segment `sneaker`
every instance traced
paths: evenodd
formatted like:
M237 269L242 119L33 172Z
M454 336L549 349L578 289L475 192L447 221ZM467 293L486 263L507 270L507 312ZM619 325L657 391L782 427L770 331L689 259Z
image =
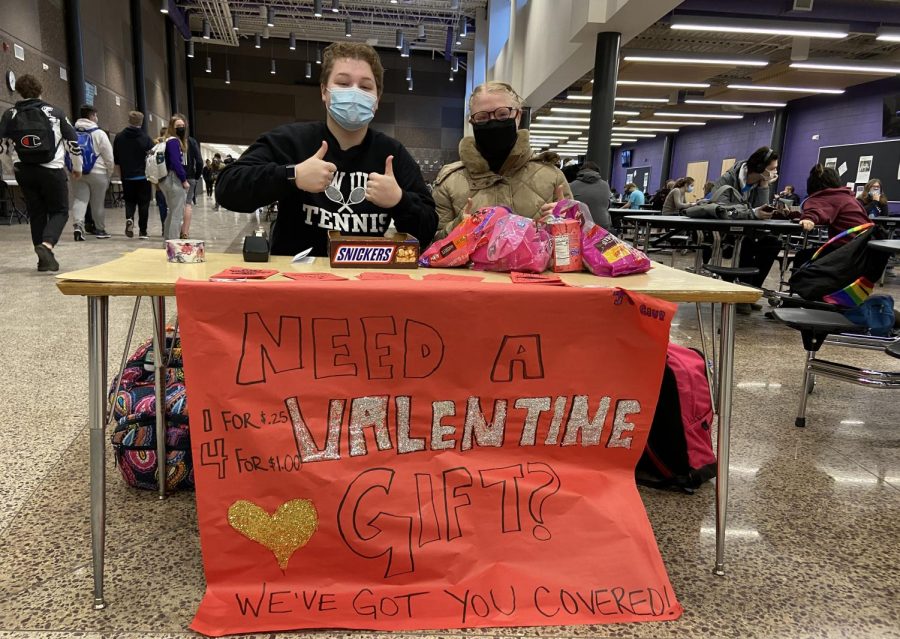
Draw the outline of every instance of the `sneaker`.
M139 235L139 239L142 240L148 240L150 239L149 235L145 232L144 232Z
M38 257L38 261L37 270L42 272L49 271L59 271L59 265L51 249L42 244L39 245L35 246L35 251Z
M99 239L109 239L111 236L104 230L97 230L95 234L96 238Z
M126 221L125 234L128 238L132 238L134 235L133 229L134 223L133 219L127 219Z
M84 231L80 226L76 226L74 230L74 241L78 242L81 241L85 241L84 236Z

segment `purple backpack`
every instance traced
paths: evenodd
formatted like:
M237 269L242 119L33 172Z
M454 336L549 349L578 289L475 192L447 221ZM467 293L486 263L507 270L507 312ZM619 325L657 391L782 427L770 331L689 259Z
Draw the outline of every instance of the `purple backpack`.
M712 446L711 431L713 420L712 400L706 375L706 361L704 356L696 350L670 343L668 347L666 365L659 399L645 450L637 465L636 478L639 483L652 487L678 489L692 494L702 483L716 476L716 457Z

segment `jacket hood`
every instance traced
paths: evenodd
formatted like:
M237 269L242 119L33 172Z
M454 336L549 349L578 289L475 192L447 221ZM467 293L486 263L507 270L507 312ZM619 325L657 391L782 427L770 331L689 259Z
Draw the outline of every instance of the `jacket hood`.
M88 129L98 127L100 126L92 120L85 118L80 118L74 123L76 128Z
M590 184L595 183L602 179L602 176L598 172L591 170L583 169L578 172L577 177L578 180Z
M497 175L490 168L487 162L477 149L473 135L462 138L459 144L459 153L460 159L471 177L475 181ZM518 130L516 142L502 166L499 172L501 176L516 172L534 157L531 148L528 130Z
M138 138L143 136L144 132L141 127L127 126L118 133L118 136L123 136L127 138Z

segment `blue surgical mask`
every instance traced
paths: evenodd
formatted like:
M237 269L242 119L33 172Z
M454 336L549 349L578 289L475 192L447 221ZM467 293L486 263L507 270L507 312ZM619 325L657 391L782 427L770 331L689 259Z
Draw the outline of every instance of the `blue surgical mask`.
M354 87L348 88L328 88L331 97L328 109L329 113L339 126L348 131L356 131L366 126L374 117L377 98L373 95Z
M687 192L692 192L694 191L694 187L693 185L689 185L687 188Z

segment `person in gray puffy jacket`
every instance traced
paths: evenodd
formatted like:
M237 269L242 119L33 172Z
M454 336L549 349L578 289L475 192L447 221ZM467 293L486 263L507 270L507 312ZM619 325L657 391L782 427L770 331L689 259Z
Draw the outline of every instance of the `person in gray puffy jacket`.
M611 227L611 218L608 210L611 197L610 185L600 175L598 165L591 161L586 161L578 173L575 181L570 184L574 199L584 203L588 206L594 222L608 231Z

